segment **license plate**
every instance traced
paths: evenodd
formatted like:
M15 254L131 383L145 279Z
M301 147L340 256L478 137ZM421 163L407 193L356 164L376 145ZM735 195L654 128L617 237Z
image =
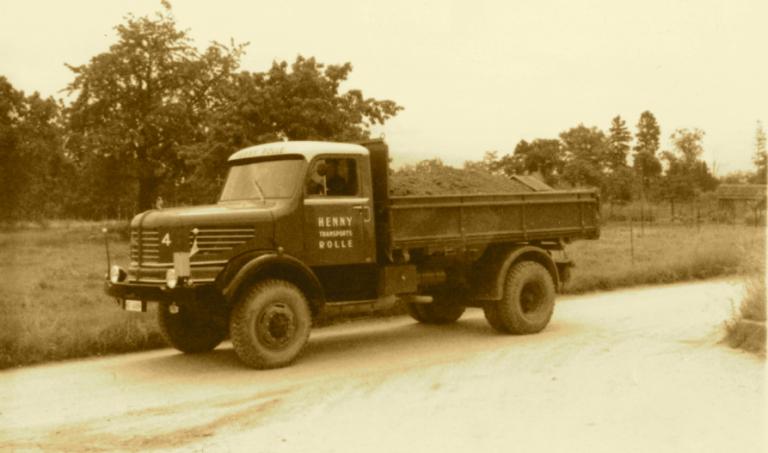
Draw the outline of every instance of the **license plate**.
M124 301L124 307L126 311L141 312L146 311L144 302L139 300L132 300L128 299Z

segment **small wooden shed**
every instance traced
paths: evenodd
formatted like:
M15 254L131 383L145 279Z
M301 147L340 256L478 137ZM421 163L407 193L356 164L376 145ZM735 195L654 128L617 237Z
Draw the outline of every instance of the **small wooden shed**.
M766 185L756 184L722 184L717 188L716 193L718 208L728 219L735 221L743 221L754 222L755 224L764 223L766 206Z

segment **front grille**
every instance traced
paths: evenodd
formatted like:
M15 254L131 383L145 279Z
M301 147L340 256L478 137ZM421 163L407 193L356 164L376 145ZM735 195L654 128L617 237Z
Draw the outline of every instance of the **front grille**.
M193 261L200 261L205 257L210 257L228 252L252 239L255 234L254 228L217 227L198 228L198 234L189 233L189 247L194 250L195 238L197 250L193 257ZM158 231L153 229L143 229L140 238L137 230L131 230L130 249L130 258L132 263L139 265L160 263L159 249L160 245L160 235Z
M239 246L252 239L255 235L254 228L220 227L212 228L199 228L196 238L197 242L197 253L193 256L200 257L218 255L229 251L238 246ZM194 249L194 243L195 237L194 233L190 232L190 243Z
M145 229L141 231L141 238L137 230L131 230L130 249L130 258L133 263L159 263L159 246L160 242L159 233L155 230ZM141 247L141 255L139 251L139 244Z

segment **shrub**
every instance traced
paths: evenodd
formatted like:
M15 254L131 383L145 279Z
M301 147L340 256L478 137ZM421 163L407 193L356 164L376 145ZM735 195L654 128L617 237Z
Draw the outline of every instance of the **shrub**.
M726 325L727 333L726 340L731 346L758 353L765 354L766 346L766 303L765 280L762 274L754 274L748 282L746 292L738 310L734 315L733 320Z

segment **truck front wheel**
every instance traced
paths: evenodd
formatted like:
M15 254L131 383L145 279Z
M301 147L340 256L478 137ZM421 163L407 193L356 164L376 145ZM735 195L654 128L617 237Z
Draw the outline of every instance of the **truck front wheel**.
M171 312L168 304L162 303L158 305L158 323L161 335L171 346L185 353L202 353L212 350L223 341L227 334L225 315L219 316L207 307L197 307L190 304L186 304L179 307L176 313Z
M549 322L554 311L555 288L551 275L541 264L531 261L523 261L514 265L507 274L502 300L495 302L489 302L484 308L485 316L491 326L502 333L521 334L527 334L536 333L544 329Z
M311 326L311 313L306 299L301 291L293 284L280 280L266 280L255 285L245 292L233 309L230 320L230 334L235 352L244 363L252 367L261 369L282 367L291 364L300 353L308 340Z
M407 303L406 306L409 315L417 321L426 324L449 324L458 320L464 313L465 307L448 297L435 295L432 303L425 304L415 303Z

